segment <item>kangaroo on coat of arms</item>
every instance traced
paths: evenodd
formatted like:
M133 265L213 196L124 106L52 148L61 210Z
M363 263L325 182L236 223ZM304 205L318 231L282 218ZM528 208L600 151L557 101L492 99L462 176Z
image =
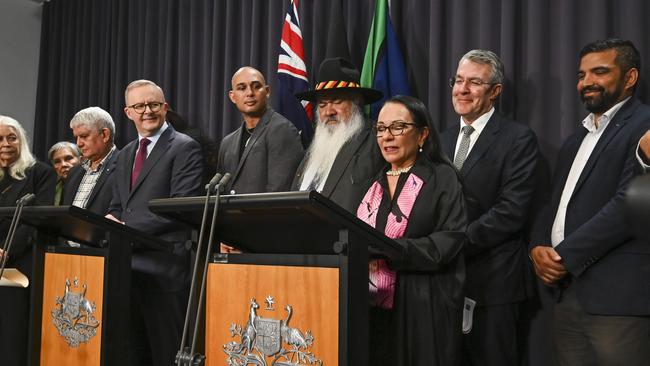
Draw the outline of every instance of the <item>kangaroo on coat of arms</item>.
M65 287L65 291L63 297L56 296L56 302L57 306L51 313L53 318L53 322L59 333L66 341L70 347L77 347L82 343L87 342L96 335L96 329L99 325L99 321L95 318L93 314L96 308L94 303L85 298L87 290L87 284L82 284L82 292L74 292L70 290L71 285L70 280L66 278ZM78 280L76 277L73 282L74 287L78 287Z
M264 318L257 315L257 310L259 306L253 297L250 302L248 320L244 327L233 323L229 330L232 337L239 336L240 342L232 341L222 346L227 356L226 361L229 366L244 366L248 365L265 366L285 366L322 365L322 361L316 358L314 354L307 349L315 342L310 330L305 333L296 328L291 328L289 324L293 311L291 304L285 307L287 314L285 319L280 320L269 318ZM270 295L266 300L267 306L266 310L272 310L273 299ZM267 357L272 359L267 361Z

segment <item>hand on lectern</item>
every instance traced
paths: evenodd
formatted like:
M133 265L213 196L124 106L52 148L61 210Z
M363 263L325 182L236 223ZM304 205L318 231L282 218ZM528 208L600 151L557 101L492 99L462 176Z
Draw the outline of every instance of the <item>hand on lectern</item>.
M5 252L3 249L0 249L0 261L4 260Z
M220 243L220 253L236 254L243 253L240 250L235 248L236 247L229 246L223 243Z
M124 225L125 223L122 221L121 221L111 214L107 214L106 216L105 214L105 219L106 218L119 223Z
M650 130L648 130L643 136L640 141L639 146L640 154L642 158L646 164L650 164Z

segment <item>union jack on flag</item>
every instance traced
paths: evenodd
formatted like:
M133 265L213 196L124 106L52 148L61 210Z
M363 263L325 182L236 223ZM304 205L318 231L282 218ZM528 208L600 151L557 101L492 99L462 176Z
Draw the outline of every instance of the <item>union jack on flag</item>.
M311 140L313 133L312 121L313 117L313 104L306 101L299 101L294 95L308 90L308 74L306 69L303 44L298 15L298 0L291 0L289 8L283 25L278 63L278 92L279 98L277 111L291 121L301 133L303 145L307 146Z

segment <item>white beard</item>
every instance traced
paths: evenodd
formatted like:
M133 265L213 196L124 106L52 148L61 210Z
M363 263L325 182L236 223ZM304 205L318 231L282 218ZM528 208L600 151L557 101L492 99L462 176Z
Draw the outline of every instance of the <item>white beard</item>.
M364 128L365 120L359 107L355 104L352 109L350 117L348 121L340 120L335 124L327 124L321 120L319 115L317 115L317 126L313 140L307 152L307 159L300 187L300 190L307 190L312 187L320 192L322 190L328 175L341 148Z

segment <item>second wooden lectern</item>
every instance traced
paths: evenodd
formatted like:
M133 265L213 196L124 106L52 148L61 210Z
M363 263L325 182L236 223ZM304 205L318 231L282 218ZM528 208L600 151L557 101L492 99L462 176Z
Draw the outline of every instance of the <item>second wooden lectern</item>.
M246 253L226 255L215 254L209 266L205 314L205 352L207 365L335 365L346 366L368 365L368 254L394 258L401 256L400 246L316 192L289 192L225 196L221 197L217 221L216 240L241 248ZM150 210L196 227L200 226L204 197L151 200Z

